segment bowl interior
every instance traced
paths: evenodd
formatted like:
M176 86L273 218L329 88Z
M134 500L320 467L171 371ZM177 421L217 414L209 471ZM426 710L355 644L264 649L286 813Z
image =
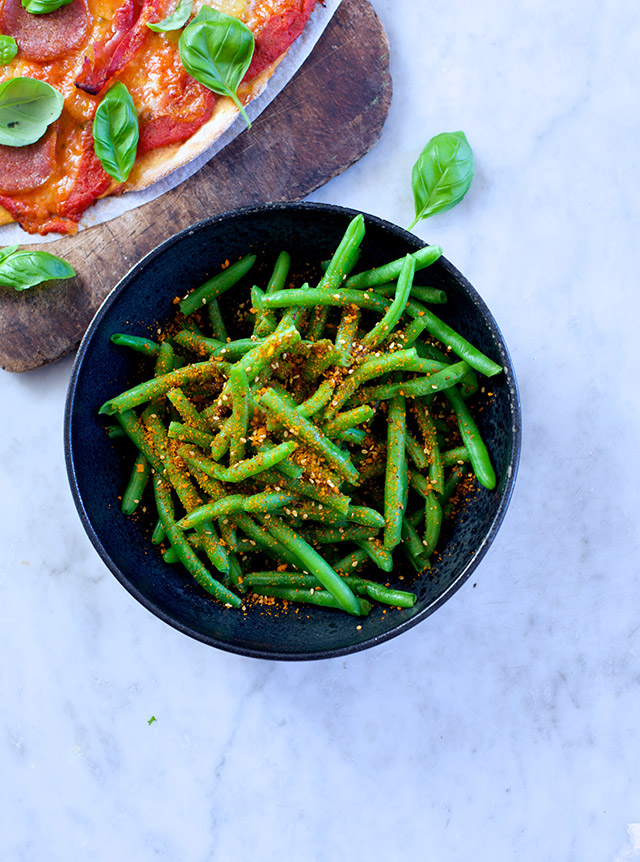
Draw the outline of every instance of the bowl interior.
M149 539L153 524L151 511L126 518L120 513L119 498L126 484L133 460L129 441L111 440L105 432L106 418L97 414L102 402L142 380L141 360L133 352L109 343L112 332L152 335L175 317L174 298L201 284L224 264L250 252L258 254L256 270L220 300L224 312L248 300L251 283L264 283L280 250L291 252L293 276L309 277L334 250L355 211L327 205L289 204L240 211L200 223L165 242L136 266L112 292L95 317L78 352L67 399L65 443L68 470L74 498L89 537L109 568L129 591L152 612L181 631L214 646L256 657L302 659L326 657L352 652L394 636L429 615L466 580L488 548L503 517L515 479L520 445L520 417L516 383L505 343L489 311L472 286L444 259L417 275L416 282L446 289L449 301L435 312L506 369L504 374L491 379L491 397L476 418L490 451L499 481L495 491L478 490L468 502L454 524L445 551L430 571L418 577L399 554L390 583L415 591L419 599L413 608L400 610L376 607L368 618L359 619L340 613L302 606L296 613L251 607L245 613L221 607L195 585L181 567L166 565ZM417 237L369 215L358 269L378 265L424 245Z

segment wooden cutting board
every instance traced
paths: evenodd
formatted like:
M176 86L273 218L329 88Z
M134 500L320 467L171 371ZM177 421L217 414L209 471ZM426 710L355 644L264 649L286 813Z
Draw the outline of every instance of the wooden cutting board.
M248 129L188 180L157 199L101 225L39 247L68 259L78 275L72 280L42 285L20 293L0 286L0 365L7 371L25 371L50 363L76 348L93 315L108 293L133 265L163 240L202 218L240 207L274 201L299 200L359 160L380 137L391 99L388 47L383 27L367 0L343 0L317 45L296 76Z

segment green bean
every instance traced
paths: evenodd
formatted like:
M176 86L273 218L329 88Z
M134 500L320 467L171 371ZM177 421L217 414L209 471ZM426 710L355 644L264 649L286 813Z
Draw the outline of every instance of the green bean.
M294 481L285 476L278 475L272 471L267 471L254 478L258 480L264 479L277 487L281 487L301 497L308 497L332 508L346 516L350 503L350 497L340 492L336 486L332 488L324 483L312 483L302 477Z
M162 557L164 563L171 564L179 563L180 559L173 546L169 545L169 547L162 551ZM184 537L192 548L196 550L200 550L201 546L199 537L194 532L184 536ZM159 519L158 524L162 523Z
M183 329L180 331L188 332L200 336L204 336L203 332L196 320L183 320Z
M256 255L248 255L232 264L189 294L180 304L180 310L187 317L210 301L217 298L240 280L252 267L256 259Z
M306 360L303 372L303 377L307 380L311 381L317 379L331 364L337 364L336 360L337 358L334 343L328 339L323 339L313 343Z
M173 336L174 342L180 346L200 355L212 357L216 355L220 349L224 347L225 343L217 339L204 336L203 334L194 332L187 329L182 329Z
M281 251L277 259L266 289L266 293L269 294L283 288L289 272L290 264L290 255L285 251Z
M412 320L404 331L403 337L404 347L407 348L414 344L419 337L426 328L426 322L421 318L417 317Z
M214 502L203 505L191 511L177 523L182 530L189 529L202 522L211 519L215 519L241 511L250 512L271 512L282 508L294 499L293 495L288 494L264 492L252 495L238 494L226 496Z
M440 450L437 439L437 433L436 424L428 409L422 401L416 400L414 403L414 414L421 432L430 458L429 473L429 480L434 490L438 493L442 493L444 482L444 469Z
M137 385L104 403L99 410L100 414L114 415L119 412L129 410L150 400L166 394L168 390L188 384L200 384L210 380L219 374L219 367L214 361L206 361L186 366Z
M234 586L241 592L246 592L246 588L243 583L243 572L235 553L231 552L229 555L230 559L230 566L229 577Z
M337 435L337 438L344 442L361 445L366 441L367 436L367 432L361 429L349 428Z
M237 532L234 524L226 517L221 517L216 522L222 538L226 546L229 559L230 572L231 570L231 554L237 551L238 547L238 543Z
M210 476L222 482L229 482L236 483L247 479L272 467L289 456L297 447L297 443L290 441L276 445L274 448L238 462L227 468L207 459L200 457L183 446L180 450L180 455L188 464L192 464Z
M355 542L362 550L366 551L371 560L376 564L376 566L386 572L391 572L393 565L393 559L389 550L384 546L382 542L377 539L368 538L370 539L358 540Z
M318 579L314 576L288 572L267 571L263 572L253 572L246 575L245 582L255 593L262 594L262 589L269 589L273 588L300 591L309 591L310 595L316 594L317 590L323 589ZM398 607L412 607L416 601L415 594L404 591L392 589L376 582L358 577L349 576L344 579L356 595L373 598L382 603Z
M179 468L173 455L168 446L168 439L166 431L159 418L153 411L153 406L148 406L142 415L150 446L154 449L163 465L163 474L175 490L181 503L187 511L194 509L201 505L202 501L199 494L188 475ZM219 571L227 573L229 565L228 557L224 549L221 545L212 523L206 522L198 525L196 531L199 535L204 550L211 562Z
M374 348L389 335L399 320L403 313L410 294L415 270L415 259L410 255L406 255L396 287L394 299L384 316L362 339L362 344L369 349Z
M360 245L365 233L364 217L359 213L350 222L336 250L333 255L321 280L318 285L319 289L326 288L337 288L349 274L358 258Z
M200 430L194 427L175 421L171 421L168 430L168 437L180 440L184 442L191 442L202 448L209 448L213 440L213 435L209 433Z
M228 333L223 319L221 313L219 304L217 299L211 299L208 303L208 308L209 320L214 338L215 338L225 343L228 339Z
M368 460L363 464L359 464L360 485L376 477L385 473L386 465L386 458L376 457L376 458Z
M360 247L365 231L364 219L361 214L357 214L350 222L323 276L317 286L316 290L332 290L339 287L354 267L359 257ZM314 316L308 330L308 337L314 340L319 340L322 336L327 316L327 309L315 307Z
M402 529L403 549L409 560L415 569L420 572L429 566L428 554L411 522L405 517L402 524Z
M249 383L246 373L238 363L237 365L232 366L229 377L229 386L232 403L232 413L229 431L229 462L230 466L244 459L246 448L250 410L250 398Z
M306 308L319 306L334 307L355 306L362 309L375 311L384 314L390 306L389 301L376 294L342 288L329 289L325 288L302 288L288 289L275 292L265 297L263 301L263 308Z
M335 386L332 380L327 379L322 382L314 394L297 406L298 412L303 416L308 418L323 409L331 399Z
M426 499L429 494L433 489L433 486L430 481L430 480L417 471L411 471L409 474L409 485L421 496Z
M356 274L347 280L347 287L361 289L385 284L399 277L405 258L400 258L382 266ZM434 263L442 254L441 246L433 245L419 249L412 254L415 261L415 271L420 270Z
M356 548L354 551L342 558L337 562L333 564L334 571L342 575L350 575L360 569L366 562L369 558L368 552L362 548Z
M165 469L164 465L145 435L143 427L138 418L133 411L124 411L116 415L116 418L125 433L143 454L155 472L159 474L163 474Z
M345 610L341 602L328 591L322 590L313 592L284 587L259 587L252 591L259 595L277 598L288 601L317 605L326 608L332 608L340 610ZM354 598L354 606L350 613L359 616L367 616L371 610L371 604L364 599Z
M427 357L451 365L452 363L451 357L430 343L421 343L415 346L420 356ZM463 397L467 398L478 390L478 383L476 374L472 368L469 368L466 375L460 381ZM414 318L413 324L422 319L420 318ZM422 325L426 328L426 322Z
M283 460L274 465L274 469L283 475L291 479L296 480L300 478L304 473L304 469L297 464L287 459L283 459ZM266 441L256 446L256 447L259 452L272 450L276 444Z
M415 362L418 358L414 348L399 350L390 354L370 357L360 364L337 388L325 411L325 416L327 420L331 419L361 384L373 378L392 371L403 369L410 362Z
M317 551L303 539L281 519L270 515L267 520L264 516L259 518L264 527L295 556L299 559L301 566L317 577L323 585L334 597L342 609L357 616L361 615L361 609L355 597L343 580Z
M471 464L478 480L484 487L490 490L494 489L496 484L496 476L485 444L478 428L470 413L466 404L457 389L451 389L444 392L455 412L461 436L468 451Z
M322 427L325 434L330 437L338 437L346 430L355 426L366 423L372 419L375 414L375 410L370 405L362 405L352 409L336 415Z
M159 377L173 370L174 366L174 351L172 345L167 341L165 341L160 344L160 348L156 357L154 372L155 377Z
M203 588L224 604L233 607L240 607L242 603L238 596L233 593L212 577L206 568L201 562L175 523L171 494L170 485L156 473L153 477L153 481L157 507L159 516L167 536L181 562Z
M162 559L164 563L171 564L175 564L180 562L180 558L174 548L170 545L167 549L162 552Z
M291 263L291 259L286 251L281 251L274 265L267 287L266 293L273 293L277 290L282 290L287 280ZM271 334L275 330L277 323L275 314L271 311L266 311L263 309L261 313L256 316L256 322L253 330L255 335L261 338Z
M429 466L429 459L425 451L409 432L407 432L405 440L405 448L408 455L419 470L427 470Z
M436 372L425 377L408 380L396 383L367 388L358 393L358 399L375 400L385 400L399 394L412 398L433 394L438 391L443 391L455 385L468 373L469 367L464 360Z
M169 400L185 423L192 425L201 431L206 432L209 430L209 426L205 419L195 407L181 389L175 388L170 390L166 393Z
M436 547L440 533L442 521L442 508L440 503L434 493L430 493L426 498L425 517L425 530L424 547L425 553L429 556L432 554Z
M251 338L241 338L221 344L212 354L215 358L224 358L224 360L235 361L243 357L260 343Z
M502 371L502 367L496 363L472 345L469 341L425 307L411 300L407 303L407 312L415 317L419 317L425 322L427 331L469 364L475 370L487 376L494 376Z
M151 540L152 544L157 545L161 544L165 539L165 534L164 529L160 520L158 520L155 525L154 529L151 536Z
M445 506L450 500L467 471L462 465L456 465L445 482L442 492L438 494L438 501L443 509L443 515L445 512Z
M257 397L259 404L270 411L290 432L303 441L321 456L325 462L347 481L353 482L358 480L358 472L350 461L349 456L334 444L309 420L302 416L271 388Z
M121 511L125 514L131 515L137 508L150 476L150 465L142 453L139 453L134 463L132 470L130 479L122 497L121 506Z
M316 545L332 544L347 541L364 540L372 537L370 534L378 529L358 524L348 524L338 527L331 527L327 526L319 527L305 527L304 536L307 541Z
M127 436L126 435L122 428L118 425L112 425L106 427L106 431L107 435L110 439L115 439Z
M443 466L447 467L456 464L461 464L470 460L469 452L466 446L460 446L442 453L442 460Z
M410 296L422 302L434 304L445 304L447 301L446 293L442 290L430 287L420 286L414 284L411 289ZM392 282L386 285L381 285L374 288L375 292L383 296L391 296L395 294L396 288L396 283Z
M299 558L291 552L287 546L269 532L257 524L248 514L238 512L233 516L233 520L242 531L247 535L254 545L253 550L265 551L279 562L283 561L297 568L302 567Z
M342 351L347 354L351 353L358 331L361 314L360 309L356 306L347 306L342 309L341 318L337 330L335 340L335 344L336 350Z
M284 352L298 344L301 339L299 331L292 325L285 324L281 321L276 330L242 357L237 364L248 376L255 377L266 366L271 363ZM213 407L206 410L207 416L213 415L213 409L222 406L230 398L228 380Z
M347 513L347 519L353 522L371 527L378 528L384 527L385 523L384 517L378 513L375 509L364 506L351 505Z
M127 347L137 352L152 356L156 356L161 346L156 342L147 338L123 333L116 333L111 335L110 340L113 344Z
M384 546L388 549L394 548L401 540L402 519L404 514L406 481L406 466L405 447L406 421L405 400L403 396L396 395L389 401L389 408L387 430L387 463L385 473L384 508L385 529L384 536Z

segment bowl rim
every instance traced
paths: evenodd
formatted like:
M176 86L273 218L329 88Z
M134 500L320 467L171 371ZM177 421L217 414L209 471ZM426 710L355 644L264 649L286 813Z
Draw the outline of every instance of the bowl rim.
M422 622L444 604L470 577L485 556L503 521L512 497L518 471L522 442L522 417L520 397L515 371L507 345L492 313L476 289L443 255L438 261L479 309L498 347L508 388L513 424L511 431L512 448L504 487L489 528L465 567L440 595L409 619L403 620L386 631L371 636L351 646L320 649L305 653L268 650L244 646L203 634L167 614L135 586L109 556L86 511L76 475L72 440L72 420L77 386L84 360L91 346L93 335L113 304L143 270L187 236L223 222L249 215L259 215L273 212L302 210L338 214L351 218L361 212L367 222L394 234L399 238L426 246L426 242L409 231L379 217L356 209L328 203L303 201L299 202L275 202L249 206L223 212L201 220L169 237L141 258L112 289L98 308L84 333L75 357L66 395L64 413L64 453L67 475L74 502L84 529L102 561L127 591L150 612L173 628L200 642L237 655L268 660L307 661L341 657L365 650L396 637Z

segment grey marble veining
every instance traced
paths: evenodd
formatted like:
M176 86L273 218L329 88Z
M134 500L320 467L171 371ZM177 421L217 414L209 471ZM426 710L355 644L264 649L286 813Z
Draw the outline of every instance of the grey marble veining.
M62 450L62 413L71 360L25 375L0 377L4 419L0 427L0 861L7 862L162 860L169 862L247 862L255 860L523 860L527 862L634 862L640 859L640 605L637 429L640 421L636 368L640 303L639 79L640 19L631 0L490 3L372 0L389 35L395 96L381 141L363 160L315 194L314 199L352 206L405 225L412 220L410 169L426 140L439 131L464 129L476 155L476 178L463 204L416 227L419 236L438 244L485 298L505 335L518 373L524 416L523 454L514 498L498 537L472 579L430 619L401 637L351 658L293 665L249 660L215 651L178 634L141 608L106 570L83 533L67 487Z

